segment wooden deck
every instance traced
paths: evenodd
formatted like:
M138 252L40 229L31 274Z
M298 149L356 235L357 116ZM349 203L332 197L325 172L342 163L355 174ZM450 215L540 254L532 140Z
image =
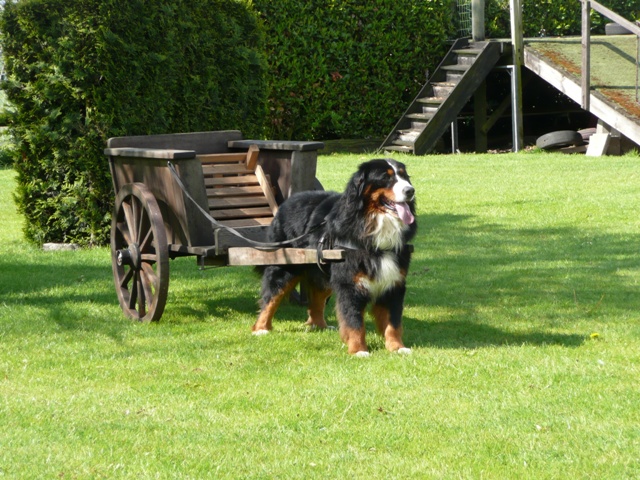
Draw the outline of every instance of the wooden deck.
M590 112L640 146L640 104L636 100L636 57L637 41L635 35L592 36L591 45L591 75ZM579 104L581 103L581 37L565 37L563 38L545 38L525 39L525 66Z

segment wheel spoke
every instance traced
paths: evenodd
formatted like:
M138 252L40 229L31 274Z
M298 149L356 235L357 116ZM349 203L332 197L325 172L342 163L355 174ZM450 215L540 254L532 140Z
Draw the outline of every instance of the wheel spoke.
M148 280L148 283L152 284L154 290L157 291L158 289L158 283L159 279L156 273L153 269L151 265L148 263L143 263L142 266L142 271L143 269L145 275Z
M127 246L133 243L128 227L128 226L126 222L117 222L117 230L120 232Z
M120 280L120 287L125 289L127 285L132 278L134 270L130 267Z
M130 200L131 203L127 203L125 200L122 204L122 207L129 236L129 244L136 242L137 238L135 238L135 229L133 228L136 224L135 219L134 207L135 201L132 196Z
M147 213L145 209L141 208L139 213L138 224L137 238L140 245L144 242L139 240L143 237L143 233L144 223L145 216L147 216ZM151 233L151 228L149 225L149 229L145 237L145 240Z
M138 303L138 310L140 318L144 317L146 314L147 299L146 298L144 284L142 277L142 271L139 271L136 277L137 282L138 298L139 296Z
M141 254L141 260L146 263L149 264L155 264L157 261L157 254L153 253L147 253L145 254Z
M128 306L130 310L135 310L136 305L138 297L138 275L135 275L135 276L131 285L131 289Z
M143 239L143 240L139 242L140 250L141 252L145 252L146 250L152 246L153 236L153 232L151 228L150 227ZM142 238L141 234L138 238Z
M151 308L154 301L154 297L153 292L151 286L151 280L146 273L146 269L143 268L140 273L141 281L145 299L147 304Z

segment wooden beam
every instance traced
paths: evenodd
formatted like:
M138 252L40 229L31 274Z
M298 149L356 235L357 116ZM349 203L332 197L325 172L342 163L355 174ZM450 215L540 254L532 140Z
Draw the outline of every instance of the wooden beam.
M531 49L525 49L525 66L577 103L581 101L582 90L578 80L576 80L555 66ZM640 124L633 121L604 100L597 92L591 92L590 99L590 112L610 126L621 133L635 143L640 145Z
M635 24L623 17L595 1L591 0L591 7L599 13L618 24L625 28L634 34L640 35L640 25Z
M278 210L278 205L272 190L270 182L268 178L260 166L256 164L255 174L257 179L259 183L262 188L264 195L271 209L273 215L275 216Z
M485 153L488 148L488 143L487 134L488 130L484 130L487 117L487 83L485 79L474 93L474 119L475 141L475 151L478 153Z
M236 164L245 161L247 157L246 153L224 153L220 154L206 154L198 155L197 157L204 165L209 164L218 164L229 163Z
M507 95L502 101L499 105L489 117L485 121L482 126L482 133L483 131L486 135L489 131L511 105L511 95ZM525 88L531 81L534 77L530 75L522 79L522 88Z
M259 154L259 149L257 145L251 145L247 151L246 160L247 168L251 170L255 170L257 165Z
M273 250L261 250L250 247L230 247L228 250L228 265L277 265L300 264L313 264L317 262L317 251L314 249L292 248L281 248ZM322 250L323 258L327 261L340 261L344 260L345 250Z

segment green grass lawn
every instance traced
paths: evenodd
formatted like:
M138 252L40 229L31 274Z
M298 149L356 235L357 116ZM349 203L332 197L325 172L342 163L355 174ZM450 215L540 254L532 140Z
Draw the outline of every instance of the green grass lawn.
M405 342L414 352L407 357L387 352L381 339L370 332L371 358L348 357L336 331L306 332L301 326L307 315L301 308L288 305L280 309L273 334L259 338L249 334L257 312L259 279L249 267L198 270L194 259L172 260L168 304L161 322L144 326L123 318L112 283L109 250L103 249L49 253L24 244L12 199L13 171L0 171L0 478L307 478L623 479L640 476L640 156L594 158L542 153L517 154L404 157L418 193L419 226L405 307ZM341 189L358 163L371 157L356 154L320 156L318 177L327 189Z

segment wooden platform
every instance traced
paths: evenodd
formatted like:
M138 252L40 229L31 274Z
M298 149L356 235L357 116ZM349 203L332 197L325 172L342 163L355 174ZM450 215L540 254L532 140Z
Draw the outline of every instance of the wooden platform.
M635 101L635 73L636 39L635 35L611 35L609 36L592 36L592 65L590 101L589 111L605 123L635 143L640 145L640 104ZM530 70L580 105L582 99L581 76L581 37L564 37L562 38L547 38L525 39L524 58L525 66Z

